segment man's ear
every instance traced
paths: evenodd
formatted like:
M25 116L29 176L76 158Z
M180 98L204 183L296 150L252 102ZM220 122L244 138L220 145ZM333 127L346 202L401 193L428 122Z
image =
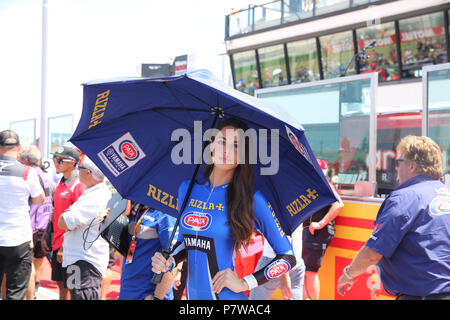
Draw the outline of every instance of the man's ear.
M416 162L414 161L410 161L409 164L409 168L412 172L416 173L417 167L418 167Z

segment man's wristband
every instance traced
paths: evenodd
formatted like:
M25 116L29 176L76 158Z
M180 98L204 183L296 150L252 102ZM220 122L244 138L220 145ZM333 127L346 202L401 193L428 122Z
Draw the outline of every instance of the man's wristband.
M349 266L346 266L343 270L343 274L350 280L356 279L354 278L356 277L351 277L349 273L348 272Z

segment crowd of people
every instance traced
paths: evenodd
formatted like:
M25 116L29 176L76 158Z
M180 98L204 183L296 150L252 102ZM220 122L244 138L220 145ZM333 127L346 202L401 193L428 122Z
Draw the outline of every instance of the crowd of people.
M237 162L238 129L248 129L245 123L235 119L221 121L210 145L213 163L205 166L204 180L195 182L189 196L210 205L207 214L187 205L181 216L179 227L169 255L161 253L170 240L176 221L172 216L131 200L124 214L129 218L127 251L122 260L119 300L140 300L187 299L239 299L270 300L275 290L280 289L283 299L301 300L306 299L317 300L320 296L319 270L325 253L335 233L334 221L344 205L333 184L328 181L338 201L316 212L289 237L280 232L272 216L272 208L262 193L253 189L253 166ZM10 130L0 131L0 277L3 299L11 300L34 299L39 285L44 258L51 260L52 280L58 284L60 300L103 300L111 279L110 271L115 261L115 248L99 234L99 227L111 209L106 207L112 196L104 175L91 159L73 147L63 146L53 153L52 159L58 179L46 173L49 163L43 163L39 150L36 146L21 147L18 134ZM425 137L408 136L401 141L397 148L399 156L396 162L399 185L384 201L377 216L372 234L350 265L343 269L337 285L338 294L345 295L369 266L377 264L383 287L398 299L450 299L450 188L439 181L443 175L441 152L436 143ZM265 238L262 254L253 272L243 277L238 276L234 267L235 254L242 248L246 248L257 232ZM185 223L193 211L205 216L215 216L205 228L192 228ZM178 197L183 200L190 181L180 184ZM327 161L316 159L327 178ZM162 281L153 283L154 274L163 274ZM244 148L250 148L249 141L244 140ZM231 129L235 133L231 136L224 131ZM230 154L235 161L227 162Z

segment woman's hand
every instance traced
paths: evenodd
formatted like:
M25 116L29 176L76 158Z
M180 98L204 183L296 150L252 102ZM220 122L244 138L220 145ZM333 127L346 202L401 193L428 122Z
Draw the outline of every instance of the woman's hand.
M168 271L170 267L174 264L175 261L173 257L171 256L166 260L163 255L159 252L156 252L152 258L152 271L157 274L159 274L162 272L164 273Z
M247 283L244 279L240 279L235 272L234 273L230 268L217 272L212 281L213 286L212 291L218 294L221 292L224 287L228 287L232 292L238 293L244 291L249 290Z

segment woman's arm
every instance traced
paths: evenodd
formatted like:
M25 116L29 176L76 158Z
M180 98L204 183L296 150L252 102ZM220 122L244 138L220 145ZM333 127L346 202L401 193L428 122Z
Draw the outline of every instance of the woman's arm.
M275 258L270 261L267 265L260 270L252 274L240 279L235 272L229 269L219 271L213 278L213 292L220 293L224 286L235 292L250 290L268 281L279 277L286 273L296 265L296 259L291 244L276 218L270 205L261 192L256 192L254 198L254 206L255 216L258 221L259 228L271 245L276 254Z

